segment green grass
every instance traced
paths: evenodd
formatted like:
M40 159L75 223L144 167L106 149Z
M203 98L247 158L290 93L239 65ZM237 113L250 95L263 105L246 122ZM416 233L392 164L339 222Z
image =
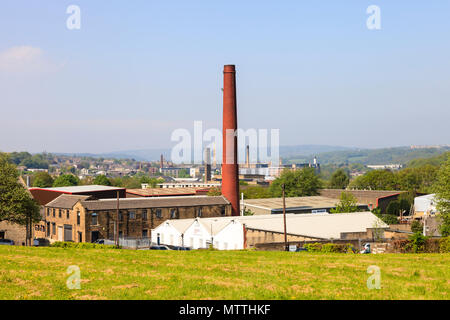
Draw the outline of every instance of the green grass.
M450 285L450 254L384 254L374 255L239 251L192 251L188 252L170 251L153 251L39 248L0 246L0 299L449 299ZM78 265L81 271L81 290L70 290L66 287L67 269L71 265ZM369 276L366 268L376 264L381 270L381 289L368 289L366 283Z

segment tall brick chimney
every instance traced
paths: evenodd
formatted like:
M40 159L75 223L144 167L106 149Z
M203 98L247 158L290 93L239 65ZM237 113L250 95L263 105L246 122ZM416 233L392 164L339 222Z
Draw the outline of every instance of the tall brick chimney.
M237 147L237 135L235 134L237 129L237 113L236 90L235 65L225 65L224 68L223 101L223 150L222 173L222 193L232 205L232 215L236 216L240 216L239 195L239 187Z

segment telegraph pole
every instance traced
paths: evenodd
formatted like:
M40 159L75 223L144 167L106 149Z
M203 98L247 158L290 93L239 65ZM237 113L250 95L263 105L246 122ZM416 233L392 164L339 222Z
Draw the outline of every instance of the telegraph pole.
M282 189L283 207L283 211L284 229L284 234L285 250L288 251L287 239L287 235L286 218L286 214L285 197L285 184L282 184Z
M116 216L115 233L115 244L118 248L119 246L119 209L119 190L117 190L117 207Z

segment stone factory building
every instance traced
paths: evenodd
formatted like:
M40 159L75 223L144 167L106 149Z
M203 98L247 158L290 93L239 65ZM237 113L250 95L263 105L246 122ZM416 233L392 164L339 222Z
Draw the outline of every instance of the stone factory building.
M50 242L59 241L92 242L98 239L114 239L115 225L117 218L117 199L96 199L90 196L64 194L44 206L43 221L33 227L37 237L48 238ZM201 217L219 217L231 215L231 204L222 196L211 197L205 196L176 197L152 198L120 198L119 203L119 237L132 238L150 238L151 231L164 221L170 219L181 219Z

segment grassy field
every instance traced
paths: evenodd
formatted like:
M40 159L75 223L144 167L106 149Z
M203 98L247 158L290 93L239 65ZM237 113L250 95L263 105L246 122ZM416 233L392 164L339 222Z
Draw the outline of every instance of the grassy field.
M194 251L190 252L44 248L35 248L0 246L0 299L450 299L450 254L393 254L369 255L239 251ZM81 271L81 290L70 290L66 287L67 269L71 265L78 265ZM366 283L368 278L367 267L377 265L381 271L381 289L368 289Z

